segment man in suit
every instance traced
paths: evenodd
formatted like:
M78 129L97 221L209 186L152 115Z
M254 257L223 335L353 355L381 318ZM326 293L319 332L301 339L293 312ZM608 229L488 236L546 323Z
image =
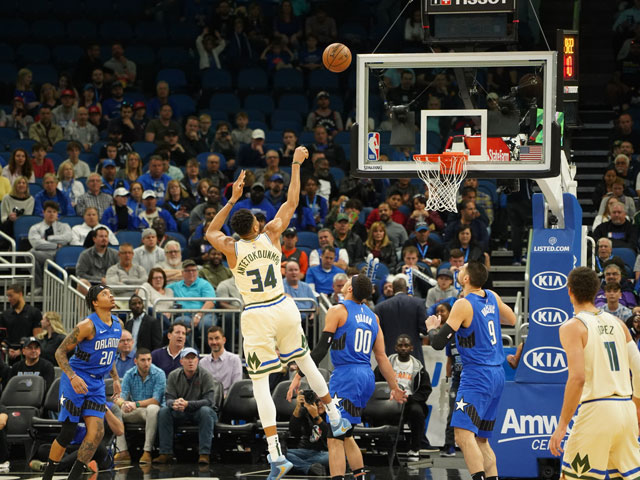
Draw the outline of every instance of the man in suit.
M426 309L424 300L408 295L406 276L399 276L392 282L393 297L378 304L374 311L379 318L385 341L385 350L387 355L395 354L396 339L403 333L410 337L413 348L412 355L424 364L422 349L422 341L420 337L420 333L426 334L425 322L426 314Z
M129 301L129 306L131 314L125 324L125 329L131 332L135 349L145 348L151 351L162 347L162 326L159 320L155 319L144 312L144 304L141 297L134 294Z

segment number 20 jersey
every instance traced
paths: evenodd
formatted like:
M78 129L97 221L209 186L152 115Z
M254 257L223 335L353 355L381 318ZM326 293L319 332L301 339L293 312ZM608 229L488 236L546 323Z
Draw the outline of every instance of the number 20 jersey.
M471 365L490 366L503 365L504 359L498 304L494 293L488 290L484 290L486 296L482 297L472 292L464 298L471 303L473 311L473 318L470 326L465 328L461 326L455 337L458 350L464 369Z
M280 266L282 254L273 244L267 234L262 233L252 240L238 240L235 244L235 248L237 260L235 267L231 269L237 286L242 296L246 306L263 303L276 299L284 294L283 280L280 271Z
M93 322L95 330L95 336L90 340L84 340L78 343L75 353L69 360L69 364L73 371L81 376L90 376L96 378L101 378L110 372L117 353L118 344L122 333L122 327L120 322L117 317L111 315L112 323L110 327L103 322L96 313L92 313L87 317Z
M370 368L371 360L371 352L377 336L379 327L375 315L368 306L349 300L344 300L340 302L347 309L348 315L345 324L337 328L332 342L330 354L332 363L335 367L342 366L365 365Z

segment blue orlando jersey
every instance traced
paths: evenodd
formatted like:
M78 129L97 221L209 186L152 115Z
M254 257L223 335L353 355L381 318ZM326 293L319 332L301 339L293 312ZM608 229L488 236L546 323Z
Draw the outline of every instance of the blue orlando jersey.
M117 352L118 345L122 332L122 328L119 319L112 315L112 325L108 326L102 321L96 313L92 313L87 317L94 323L95 335L91 340L84 340L78 344L75 352L69 361L69 364L74 371L82 376L82 374L88 375L97 378L101 378L111 371Z
M349 300L344 300L340 302L347 310L348 315L345 324L337 328L331 347L331 361L335 367L340 366L362 364L370 366L370 356L373 345L376 339L379 327L375 315L368 306Z
M461 327L456 334L456 343L464 368L468 365L481 365L490 366L503 365L504 359L498 304L494 293L484 289L485 297L472 293L464 298L470 302L473 309L473 316L471 324L468 328Z

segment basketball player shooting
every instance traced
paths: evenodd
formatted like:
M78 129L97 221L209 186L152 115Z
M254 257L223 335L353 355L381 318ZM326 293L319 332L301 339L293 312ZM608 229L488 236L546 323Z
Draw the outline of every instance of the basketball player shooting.
M286 202L281 206L273 220L266 224L262 233L256 217L247 209L239 209L232 217L230 223L232 228L241 238L237 241L221 232L231 209L243 194L245 173L243 169L233 186L231 200L216 214L205 236L212 246L225 255L245 305L241 318L244 350L248 372L252 382L259 415L267 438L271 470L268 480L281 479L293 466L285 457L280 446L276 429L276 409L270 393L268 378L269 374L281 370L281 362L287 363L295 360L301 372L307 376L311 388L325 404L333 432L337 437L351 428L350 422L342 417L335 402L331 399L327 385L310 354L308 344L302 328L299 310L292 299L284 295L283 281L280 272L281 252L280 237L289 224L298 205L300 190L300 167L309 154L305 147L299 145L294 152L290 183Z

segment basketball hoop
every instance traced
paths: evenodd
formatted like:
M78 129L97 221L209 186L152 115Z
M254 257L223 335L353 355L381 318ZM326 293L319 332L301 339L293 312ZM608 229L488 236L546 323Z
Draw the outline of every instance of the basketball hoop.
M457 212L457 206L456 197L459 187L467 175L467 164L468 154L460 152L446 152L438 154L418 154L413 156L419 177L423 180L427 188L428 197L426 201L426 210Z

